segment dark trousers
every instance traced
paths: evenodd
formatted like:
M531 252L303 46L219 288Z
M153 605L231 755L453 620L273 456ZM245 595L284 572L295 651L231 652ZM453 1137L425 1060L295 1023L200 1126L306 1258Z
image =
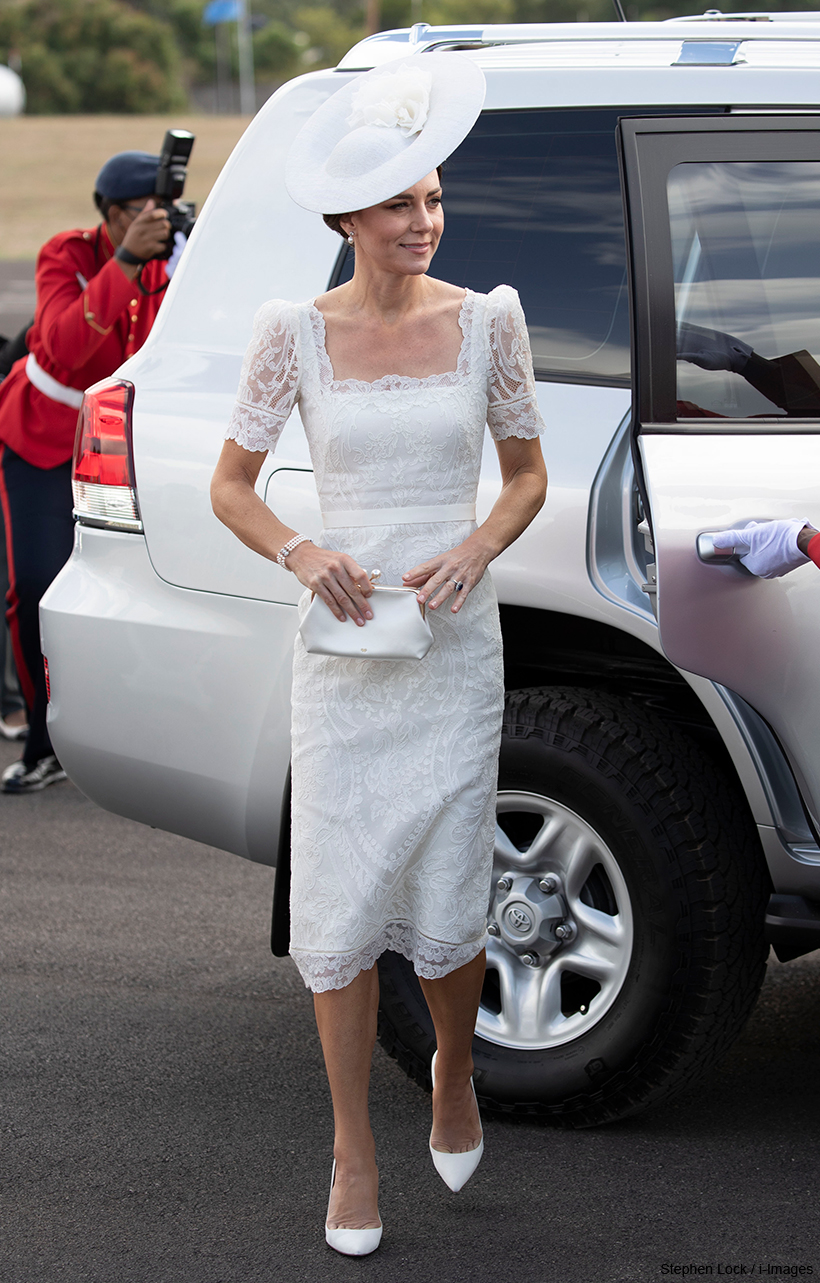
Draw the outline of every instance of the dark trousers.
M44 667L40 648L39 603L46 590L70 556L73 544L71 462L50 469L42 469L29 464L5 445L0 445L0 496L5 520L9 583L6 612L20 685L29 712L29 731L24 753L24 762L30 767L53 752L46 726L47 699Z
M0 718L4 719L24 706L24 702L19 692L19 685L10 649L7 645L8 631L4 618L0 617ZM4 602L9 586L8 569L6 555L5 532L2 507L0 503L0 602Z

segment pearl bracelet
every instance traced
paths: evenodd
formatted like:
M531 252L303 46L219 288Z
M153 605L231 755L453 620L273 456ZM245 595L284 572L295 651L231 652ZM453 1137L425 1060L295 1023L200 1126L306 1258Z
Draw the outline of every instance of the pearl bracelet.
M280 550L276 556L276 563L287 570L286 557L300 544L304 542L312 542L308 536L302 535L296 535L285 544Z

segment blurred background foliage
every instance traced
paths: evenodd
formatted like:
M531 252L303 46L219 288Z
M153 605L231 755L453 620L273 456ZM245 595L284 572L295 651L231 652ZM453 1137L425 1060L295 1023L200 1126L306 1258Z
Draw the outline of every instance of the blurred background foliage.
M27 89L29 114L162 112L184 108L200 87L213 85L219 57L236 71L235 24L207 27L201 21L206 0L0 0L0 58L21 72ZM365 0L336 0L318 4L297 0L251 0L255 68L264 96L279 84L302 71L333 65L366 32ZM484 22L613 21L612 0L381 0L380 28L405 27L420 19L432 25ZM624 0L630 21L661 19L700 10L686 0ZM817 8L816 3L787 0L770 5L754 0L743 11L773 11Z

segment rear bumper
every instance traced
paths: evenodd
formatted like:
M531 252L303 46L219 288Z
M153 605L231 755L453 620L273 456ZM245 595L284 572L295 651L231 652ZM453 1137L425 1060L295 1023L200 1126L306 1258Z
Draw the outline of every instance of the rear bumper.
M49 728L55 750L72 780L87 796L106 809L267 864L275 863L283 795L288 776L292 642L298 625L295 608L270 602L187 590L167 584L153 571L144 537L77 526L74 553L41 602L41 633L51 681Z

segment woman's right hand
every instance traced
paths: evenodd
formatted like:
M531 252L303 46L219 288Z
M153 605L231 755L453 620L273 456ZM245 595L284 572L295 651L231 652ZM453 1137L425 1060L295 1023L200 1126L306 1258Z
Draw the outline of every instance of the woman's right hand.
M340 622L344 622L348 615L358 626L364 626L366 620L374 618L367 601L373 590L368 575L353 558L343 553L322 549L310 542L303 542L287 555L286 563L302 584L325 602Z

